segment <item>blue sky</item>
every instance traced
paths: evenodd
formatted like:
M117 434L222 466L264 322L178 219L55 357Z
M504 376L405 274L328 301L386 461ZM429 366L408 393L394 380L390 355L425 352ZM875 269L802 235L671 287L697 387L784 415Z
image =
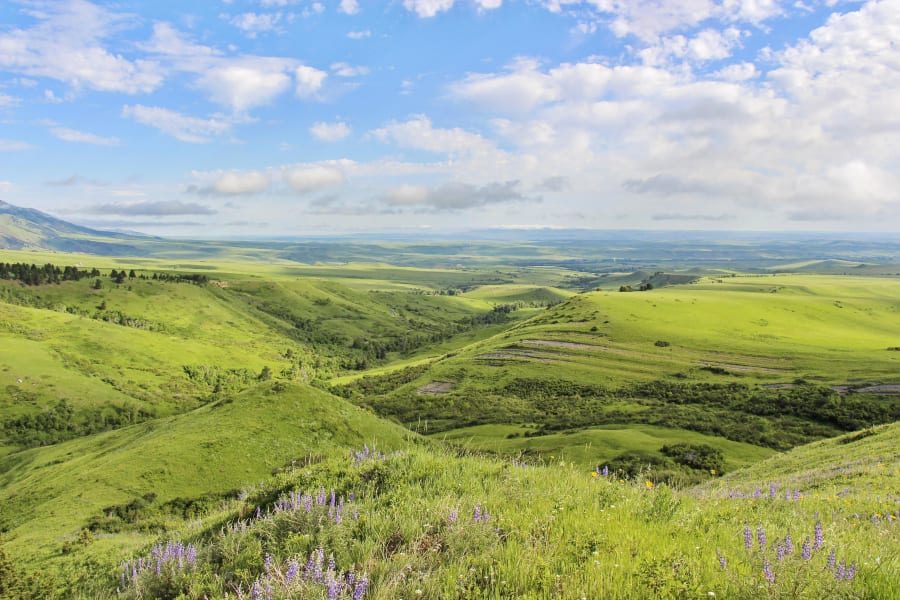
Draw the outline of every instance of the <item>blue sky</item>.
M295 235L371 231L444 231L492 227L546 227L753 230L900 231L900 0L859 1L711 0L397 0L392 2L279 0L181 1L14 0L0 3L0 199L92 226L196 237Z

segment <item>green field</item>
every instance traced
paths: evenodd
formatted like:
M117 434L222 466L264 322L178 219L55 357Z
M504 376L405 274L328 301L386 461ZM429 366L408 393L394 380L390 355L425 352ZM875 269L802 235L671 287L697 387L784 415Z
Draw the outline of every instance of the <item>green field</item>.
M897 425L900 413L900 279L863 262L781 261L744 274L707 266L664 272L642 263L600 272L564 264L586 248L534 245L522 250L532 265L509 260L522 245L458 244L356 244L337 262L334 246L223 244L207 242L129 257L2 250L0 261L99 268L101 276L37 285L0 279L0 574L19 583L0 589L0 598L113 598L121 561L148 553L152 544L179 539L200 549L194 570L139 574L118 597L224 598L265 579L287 597L327 597L308 579L288 592L283 583L288 565L323 546L343 570L351 568L370 577L369 598L706 597L890 597L897 592L897 554L876 554L897 541L896 508L883 499L898 493ZM818 520L825 521L827 546L860 570L855 581L838 581L821 553L810 568L795 556L783 563L768 550L741 550L744 526L795 534L798 548ZM314 519L276 509L279 496L322 488L357 497L360 518L337 522L327 507L313 508ZM802 493L798 502L753 497L771 484ZM386 453L358 461L349 457L366 443ZM763 559L777 564L775 583L759 580ZM472 520L476 504L491 509L491 526ZM270 554L279 575L265 576L265 555ZM116 282L109 270L135 270ZM358 260L367 247L376 263Z

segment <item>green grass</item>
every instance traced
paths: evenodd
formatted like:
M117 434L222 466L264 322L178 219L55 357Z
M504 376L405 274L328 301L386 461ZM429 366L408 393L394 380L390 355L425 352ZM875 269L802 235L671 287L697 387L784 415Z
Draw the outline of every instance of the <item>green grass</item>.
M480 425L434 434L435 439L445 440L469 449L483 451L494 451L514 456L525 456L529 460L541 459L546 462L567 462L589 469L607 464L626 452L657 453L662 446L669 444L687 443L708 445L721 451L724 455L726 468L729 472L760 461L775 452L769 449L685 430L645 425L611 425L583 429L576 431L529 437L522 436L535 433L535 428L518 425Z
M0 459L0 529L7 531L8 546L17 556L39 562L60 559L60 546L86 526L88 518L102 513L104 507L124 503L151 492L156 493L160 502L212 493L232 492L260 479L294 459L325 454L368 443L390 449L402 444L407 432L327 394L307 387L276 384L261 387L188 413L47 447L18 452ZM136 543L133 535L124 540L111 536L100 544L115 547L122 543Z
M366 574L370 581L366 599L416 598L649 598L705 597L734 598L893 598L899 590L897 508L888 498L900 481L900 457L895 444L900 426L892 424L848 444L835 439L773 457L755 467L693 490L677 491L653 483L652 471L632 480L597 476L563 462L545 466L529 466L424 448L410 448L381 460L351 461L346 455L331 456L312 466L283 473L256 486L243 500L235 499L199 518L170 527L158 540L182 540L199 548L197 565L180 571L170 564L158 577L152 567L126 585L125 598L150 597L168 585L168 595L190 598L234 596L239 585L246 596L255 579L273 585L279 597L325 598L325 589L298 576L289 595L281 590L291 561L302 567L318 547L334 559L336 570ZM90 554L102 562L80 578L81 593L91 598L113 598L118 581L113 561L147 554L105 547L103 537L74 544L75 555ZM321 487L348 501L341 524L327 506L272 512L275 499L295 492L316 495ZM857 569L852 581L838 580L826 563L833 550L838 564ZM775 548L792 536L793 552L778 560ZM812 549L816 523L822 526L822 547ZM761 550L755 538L759 528L767 534L767 545ZM71 567L60 565L69 582L77 581ZM473 520L474 511L490 513L488 522ZM744 528L751 529L750 550L744 547ZM774 580L763 578L763 564L769 563ZM853 468L853 485L848 489L846 467ZM803 475L819 472L814 487ZM263 565L265 556L271 556L268 580ZM809 537L810 559L800 556ZM769 484L776 484L776 496L769 498ZM765 490L758 499L751 494L756 487ZM788 462L792 468L772 474ZM263 519L253 516L258 505Z

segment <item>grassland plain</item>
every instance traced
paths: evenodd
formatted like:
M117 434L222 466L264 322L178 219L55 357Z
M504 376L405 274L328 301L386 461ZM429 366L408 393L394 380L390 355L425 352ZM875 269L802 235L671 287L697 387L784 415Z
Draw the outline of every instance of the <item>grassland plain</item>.
M724 501L711 486L692 493L670 490L663 481L680 481L659 460L663 444L684 456L700 450L721 454L717 476L789 446L864 426L893 414L897 397L858 391L874 384L896 386L900 310L897 279L810 275L708 278L691 285L631 293L601 291L574 295L559 288L567 275L558 268L400 268L383 265L299 266L275 261L262 265L207 261L173 255L161 258L109 258L104 268L137 269L137 277L117 286L105 277L96 291L92 280L31 288L4 284L3 322L5 390L3 417L44 414L61 398L73 407L153 406L141 423L124 427L109 414L110 431L27 451L8 441L0 461L0 527L16 570L45 569L45 581L17 578L47 595L112 596L116 584L141 597L221 597L257 585L285 586L293 560L312 560L312 574L281 597L327 597L327 553L316 577L317 546L334 553L338 568L368 577L367 597L459 597L675 597L724 590L726 597L824 595L879 598L896 572L895 556L862 580L861 559L871 548L866 546L829 570L827 555L815 554L819 563L789 562L773 548L738 555L722 542L729 580L686 545L716 527L687 517ZM146 571L117 583L114 563L154 541L173 542L161 580ZM879 482L876 463L861 468L858 512L893 524L886 508L863 493L871 481L896 491L895 453ZM471 448L448 450L303 383L322 385L334 375L335 391L406 425ZM215 282L201 285L139 279L154 272L206 273ZM609 549L620 568L597 579L583 559ZM853 440L854 452L866 453L897 437L896 427ZM758 501L753 485L768 490L768 476L758 475L744 487L728 489L726 500ZM770 500L757 522L738 526L737 548L744 528L779 524L780 504ZM288 507L278 499L300 486L318 513ZM349 460L349 447L376 442L386 452ZM322 486L347 501L347 513L318 500ZM635 531L619 530L602 514L617 506ZM178 547L185 565L187 548L193 545L197 570L176 568ZM710 477L693 466L674 464L682 475ZM516 460L470 455L471 450L514 455ZM614 484L600 469L623 467ZM775 581L759 579L767 560ZM361 518L350 520L351 491ZM274 469L281 474L253 486ZM744 421L742 430L721 425ZM237 526L242 536L223 535Z
M375 373L370 379L338 380L335 391L418 430L461 442L469 439L477 447L555 455L571 444L571 459L589 461L591 451L604 455L617 446L596 430L572 433L586 427L639 424L693 431L699 444L704 433L737 441L777 449L898 417L897 389L900 353L891 350L900 338L900 281L894 278L805 275L710 277L692 284L640 292L596 292L577 294L528 320L514 324L501 333L404 372ZM734 465L759 456L753 451L743 457L739 445L723 451ZM633 447L617 449L647 454L648 448L635 429ZM439 394L421 393L436 381L444 385ZM491 424L504 426L477 430L475 437L469 427Z
M877 427L796 449L697 488L679 492L655 481L652 470L627 480L606 469L587 470L565 462L542 466L453 453L420 444L385 453L367 446L322 452L317 460L293 466L182 522L170 515L153 544L133 554L110 542L128 534L85 533L71 543L69 556L92 555L94 559L66 564L64 580L43 579L38 585L51 598L55 586L63 586L70 597L109 598L362 598L383 600L401 598L895 598L900 591L900 530L897 492L900 479L899 424ZM151 511L130 513L133 529L160 516ZM118 567L109 561L116 551L124 553Z

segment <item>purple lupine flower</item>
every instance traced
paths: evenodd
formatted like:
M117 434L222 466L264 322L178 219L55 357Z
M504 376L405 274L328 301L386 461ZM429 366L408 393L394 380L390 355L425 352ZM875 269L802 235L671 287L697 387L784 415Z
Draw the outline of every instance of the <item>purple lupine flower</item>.
M332 488L330 495L330 509L334 509L336 505L336 495L334 490Z
M765 578L769 583L773 584L775 581L774 573L772 572L770 564L767 558L764 562L763 570L763 574Z
M268 575L271 571L273 566L273 559L270 553L266 553L264 560L264 570Z
M758 486L755 491L752 495L753 498L760 498L762 494L762 492L760 488Z
M321 506L325 504L326 502L326 495L324 487L320 487L319 493L318 493L316 501L317 505Z
M364 574L356 584L354 588L353 593L352 600L362 600L366 593L369 583L368 579Z
M846 581L851 581L853 580L858 569L854 562L847 570L844 577Z
M474 509L473 516L473 521L478 522L480 521L481 517L481 506L479 501Z
M775 483L770 483L769 494L770 498L775 498L776 496L776 491L777 489Z
M313 499L311 496L305 495L303 499L304 503L304 509L307 514L311 511Z
M834 570L835 568L836 556L836 551L833 549L829 555L827 562L827 569L830 570Z
M757 529L757 537L759 545L761 550L764 550L766 545L767 541L766 535L763 527L759 526Z
M253 582L250 592L250 596L252 600L260 600L262 595L262 591L260 588L258 580Z
M340 582L336 579L332 570L329 570L327 574L325 585L327 598L330 600L334 600L338 598L338 595L340 591Z
M842 560L840 564L837 567L835 571L835 577L834 575L836 581L840 581L844 579L846 568L846 561Z
M745 547L748 551L752 549L752 541L753 537L751 528L749 526L745 526L744 531L744 543Z
M300 569L299 564L295 561L291 561L288 567L285 580L287 585L290 585L296 577Z
M321 582L323 578L324 549L320 547L315 552L315 561L313 577L315 580Z
M484 510L483 512L481 521L486 524L489 520L490 516L487 510Z
M790 533L789 531L785 537L784 544L784 550L787 555L792 555L794 551L794 547Z
M811 544L810 539L811 538L807 537L802 545L802 558L806 560L811 560Z
M601 473L603 477L608 477L609 475L609 470L607 465L604 465L604 466Z
M343 502L341 502L337 507L335 510L335 524L340 525L342 521L342 516Z
M785 556L785 550L784 546L780 543L776 543L775 545L776 551L776 557L778 561L780 561L784 560Z
M724 555L720 553L717 550L717 555L719 563L723 569L727 569L727 561Z
M355 502L355 493L353 492L352 491L349 495L349 502L351 503Z
M333 573L336 571L336 564L333 555L330 555L328 560L327 569L328 572Z
M358 521L359 515L358 511L355 507L353 513L353 519Z
M457 510L453 509L450 510L449 518L449 522L451 525L457 522L458 518L458 515Z
M801 495L799 490L795 490L794 492L793 499L794 500L796 501L800 499Z
M821 549L823 545L824 541L823 529L821 521L817 521L815 528L813 549L817 551Z

